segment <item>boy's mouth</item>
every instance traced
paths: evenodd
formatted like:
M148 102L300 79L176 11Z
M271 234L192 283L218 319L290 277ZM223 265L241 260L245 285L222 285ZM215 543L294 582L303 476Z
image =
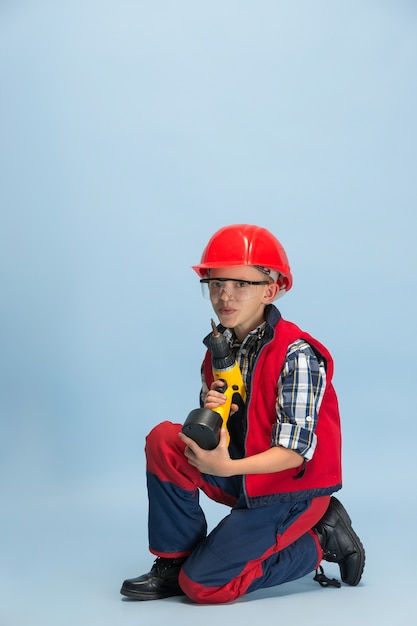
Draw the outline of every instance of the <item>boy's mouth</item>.
M236 309L229 307L223 307L219 309L219 314L224 315L230 315L236 312Z

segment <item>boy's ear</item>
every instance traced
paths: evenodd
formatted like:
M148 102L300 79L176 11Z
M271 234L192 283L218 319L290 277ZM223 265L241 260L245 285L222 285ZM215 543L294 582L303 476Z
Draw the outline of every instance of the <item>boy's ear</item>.
M267 285L264 295L264 301L267 303L271 302L275 300L278 294L279 290L279 285L275 282Z

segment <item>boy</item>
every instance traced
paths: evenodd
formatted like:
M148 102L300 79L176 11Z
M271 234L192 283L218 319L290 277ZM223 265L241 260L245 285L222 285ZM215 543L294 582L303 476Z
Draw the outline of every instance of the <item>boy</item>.
M158 557L149 573L123 582L121 594L140 600L156 599L185 594L196 603L225 603L260 588L272 586L296 579L316 570L316 580L322 585L341 586L337 581L326 578L320 565L322 558L339 564L343 582L357 586L363 573L365 558L364 550L341 503L330 495L341 488L341 442L338 403L332 384L333 363L331 355L323 345L293 324L284 320L272 302L292 288L292 277L285 251L278 240L266 229L254 225L239 224L224 227L214 234L204 250L200 264L193 268L199 275L220 323L218 327L227 340L241 369L247 395L245 407L233 406L227 425L231 441L228 446L226 429L222 431L219 445L213 450L204 450L181 432L181 425L165 422L155 427L147 437L146 449L149 502L149 550ZM214 410L226 401L219 389L220 381L213 381L210 351L206 352L202 370L201 406ZM205 517L199 504L199 488L214 500L232 507L230 514L208 535Z

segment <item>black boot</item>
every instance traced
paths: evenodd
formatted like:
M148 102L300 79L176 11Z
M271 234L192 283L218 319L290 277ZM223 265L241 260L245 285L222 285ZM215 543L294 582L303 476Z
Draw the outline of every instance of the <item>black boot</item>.
M178 583L178 578L180 570L186 558L164 558L158 557L155 561L151 569L148 573L133 579L129 579L124 581L121 588L120 593L125 596L139 600L150 600L166 598L173 596L184 595Z
M316 525L313 529L317 534L323 553L323 559L331 562L335 562L339 564L342 581L347 584L354 586L358 584L360 580L364 569L365 561L365 552L362 544L359 538L354 531L351 525L351 521L346 511L340 502L334 497L332 497L328 508L324 516Z

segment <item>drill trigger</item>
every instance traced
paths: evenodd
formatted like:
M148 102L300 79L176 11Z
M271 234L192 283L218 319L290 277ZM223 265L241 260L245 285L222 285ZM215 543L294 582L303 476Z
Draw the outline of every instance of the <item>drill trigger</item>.
M217 386L215 390L221 393L225 393L228 387L227 382L225 379L219 378L217 380L223 383L222 386Z

